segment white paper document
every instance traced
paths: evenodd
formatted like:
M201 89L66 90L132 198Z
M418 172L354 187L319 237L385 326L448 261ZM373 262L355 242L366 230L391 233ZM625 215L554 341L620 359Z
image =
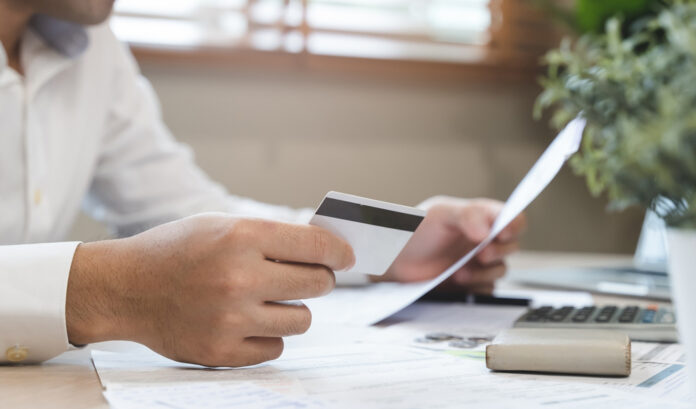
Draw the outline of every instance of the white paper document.
M658 400L647 394L636 394L634 389L624 390L597 382L578 382L573 379L560 377L544 377L496 373L486 370L483 359L466 359L419 349L387 344L354 344L289 350L277 361L249 368L212 370L177 364L156 355L141 352L132 354L93 352L93 358L103 384L107 387L107 396L113 397L110 391L154 386L171 388L172 402L174 408L207 408L226 401L247 402L233 406L238 409L275 407L308 407L379 409L532 408L552 408L563 409L578 408L609 409L688 408L685 404L665 398ZM230 388L231 392L226 395L222 391L212 396L198 392L190 386L205 381ZM263 406L253 398L260 395L268 396L271 402L283 401L277 394L285 395L288 406ZM246 383L252 383L257 388L237 387ZM114 409L133 409L128 406L114 406ZM180 402L197 402L185 406ZM300 387L287 389L288 384Z
M409 284L383 283L367 287L351 288L340 288L325 297L304 301L314 315L314 322L347 323L365 325L371 325L391 315L409 305L444 281L467 263L481 250L491 243L500 232L512 221L541 193L557 174L567 159L578 151L586 120L578 118L569 123L558 135L509 197L495 222L488 237L449 268L431 281Z
M632 343L633 373L628 378L562 376L537 374L494 373L486 368L482 345L472 348L454 347L446 341L436 344L420 344L413 341L431 332L444 332L462 337L491 336L510 326L521 311L520 307L473 305L458 303L417 303L396 314L376 327L358 327L356 333L334 326L320 326L312 329L309 334L290 338L283 356L278 360L247 368L224 368L214 369L171 361L141 346L118 347L119 352L92 351L93 361L111 403L115 399L143 401L142 391L124 391L146 387L173 388L165 393L173 398L164 400L169 408L209 408L245 399L233 408L266 408L253 397L267 396L268 402L286 402L273 408L357 408L374 409L547 408L565 409L578 408L609 409L688 408L695 397L685 390L684 349L678 344ZM119 406L114 404L114 409L133 409L138 406ZM163 389L151 391L161 400ZM211 388L215 395L208 396L205 388Z
M229 409L237 408L244 409L322 409L327 408L323 403L306 398L295 398L271 391L247 382L232 384L224 384L204 382L140 387L111 387L103 393L112 408L117 409Z

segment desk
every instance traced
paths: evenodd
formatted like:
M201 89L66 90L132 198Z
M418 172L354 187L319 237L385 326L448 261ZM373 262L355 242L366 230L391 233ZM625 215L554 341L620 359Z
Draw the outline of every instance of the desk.
M109 408L102 395L102 389L96 373L91 364L89 350L68 352L42 365L15 367L0 367L0 398L3 407L15 409L49 407L57 409ZM522 252L510 258L510 268L525 268L563 266L625 266L631 263L630 256L599 255L563 253ZM595 296L596 303L614 303L621 304L630 302L636 305L636 301L627 298ZM520 287L514 284L502 282L502 285L508 287Z

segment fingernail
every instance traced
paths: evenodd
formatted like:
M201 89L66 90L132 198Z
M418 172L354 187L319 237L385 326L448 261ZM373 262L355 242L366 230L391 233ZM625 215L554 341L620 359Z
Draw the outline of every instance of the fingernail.
M355 254L352 251L351 254L351 259L347 266L344 268L336 271L339 272L345 272L351 269L355 266L356 262Z

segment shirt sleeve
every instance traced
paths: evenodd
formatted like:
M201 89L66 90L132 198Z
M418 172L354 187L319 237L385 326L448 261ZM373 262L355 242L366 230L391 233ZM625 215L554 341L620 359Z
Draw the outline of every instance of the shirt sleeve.
M0 288L0 363L28 363L39 362L52 358L69 349L65 318L65 303L68 279L74 253L79 242L17 245L0 246L0 279L4 283Z
M192 151L185 145L176 141L163 123L157 99L149 83L140 75L137 65L129 51L115 39L108 29L99 33L99 45L113 52L106 53L113 58L113 79L108 89L112 103L107 117L98 160L93 180L84 206L86 211L112 228L118 236L128 236L166 222L197 213L211 211L219 211L242 216L257 217L292 222L307 222L311 216L311 209L299 210L257 202L250 199L231 195L220 185L214 182L196 165Z

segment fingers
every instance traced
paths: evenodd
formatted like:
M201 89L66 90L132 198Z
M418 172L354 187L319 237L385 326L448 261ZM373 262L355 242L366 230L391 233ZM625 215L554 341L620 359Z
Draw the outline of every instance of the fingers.
M496 241L498 242L505 243L517 240L521 233L525 230L527 225L526 216L523 212L507 225L507 227L497 236Z
M458 285L470 287L470 286L491 285L497 280L501 278L505 275L507 268L504 263L500 262L492 265L482 266L480 264L468 265L454 273L453 277L453 281Z
M280 337L303 334L310 328L312 316L310 311L305 305L291 305L272 303L266 303L260 307L255 315L256 325L252 330L251 334L255 336L268 337Z
M511 242L502 243L494 242L482 250L476 258L482 265L486 265L498 263L504 261L506 256L519 250L519 244L516 240Z
M258 364L270 360L276 359L281 355L284 347L283 339L279 337L252 337L237 339L234 337L227 337L223 339L219 339L214 343L206 345L206 348L201 349L199 344L195 344L199 347L193 349L196 352L187 352L188 357L177 356L173 357L176 361L187 362L212 367L240 367Z
M492 295L495 288L495 287L494 283L487 283L485 284L473 285L468 287L468 289L471 293L475 294L488 295Z
M264 221L255 221L263 230L263 236L258 238L260 249L264 256L270 259L284 261L312 264L320 264L326 266L335 271L346 270L356 263L353 251L348 243L324 229L315 226L287 224Z
M323 265L309 264L281 263L268 260L264 260L261 274L263 274L265 285L258 289L264 301L281 301L296 300L320 297L332 291L335 286L335 276L333 272Z
M486 199L474 199L461 206L457 206L458 211L453 212L456 216L456 224L464 236L472 242L477 243L483 241L489 234L492 226L503 207L503 203L494 200ZM524 214L520 214L500 233L496 239L499 242L508 242L516 240L526 226L526 218Z
M499 202L480 199L473 201L469 204L461 208L457 215L457 225L465 237L472 242L477 243L482 241L487 237L494 222L502 206Z
M235 349L234 354L225 365L235 367L254 365L263 362L276 359L282 354L284 346L283 339L276 337L251 337L243 340Z

